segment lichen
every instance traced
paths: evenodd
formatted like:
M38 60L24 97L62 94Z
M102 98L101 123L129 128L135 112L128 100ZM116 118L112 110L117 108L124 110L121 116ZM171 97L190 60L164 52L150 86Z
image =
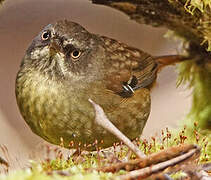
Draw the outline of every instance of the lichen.
M199 11L204 12L205 9L207 8L211 8L211 1L209 0L186 0L185 6L184 6L187 11L192 14L198 9Z

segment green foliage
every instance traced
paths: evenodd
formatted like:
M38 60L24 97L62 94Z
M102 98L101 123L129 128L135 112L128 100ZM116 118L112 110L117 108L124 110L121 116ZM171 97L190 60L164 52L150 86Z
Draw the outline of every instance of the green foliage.
M181 63L179 66L179 73L178 84L185 83L189 83L189 87L193 88L193 93L192 91L193 96L192 107L190 112L187 117L190 122L191 126L193 126L193 122L195 121L199 122L199 126L202 128L211 128L211 71L210 71L203 66L198 65L192 61L186 61L188 62Z

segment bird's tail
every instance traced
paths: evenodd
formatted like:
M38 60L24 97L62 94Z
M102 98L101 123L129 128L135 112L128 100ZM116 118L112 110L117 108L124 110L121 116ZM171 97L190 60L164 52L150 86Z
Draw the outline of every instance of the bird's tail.
M158 65L158 71L159 71L164 67L169 65L173 65L177 63L184 62L182 61L190 60L190 58L186 56L176 55L169 55L165 56L158 56L153 58L156 60L156 61Z

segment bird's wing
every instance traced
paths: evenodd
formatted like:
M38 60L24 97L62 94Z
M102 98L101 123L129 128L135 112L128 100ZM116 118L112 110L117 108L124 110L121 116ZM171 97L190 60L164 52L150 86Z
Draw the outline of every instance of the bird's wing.
M102 37L105 44L108 55L110 53L109 58L108 56L106 64L108 67L108 72L104 73L107 75L105 77L106 87L116 93L124 97L131 96L131 92L136 90L140 88L145 88L151 86L154 81L155 81L158 67L157 63L153 57L146 53L138 49L129 46L125 44L112 39L106 37Z

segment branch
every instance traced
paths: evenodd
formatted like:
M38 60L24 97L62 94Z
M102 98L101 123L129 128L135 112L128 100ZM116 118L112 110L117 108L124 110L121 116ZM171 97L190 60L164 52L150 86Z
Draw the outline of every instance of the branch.
M196 149L193 149L186 153L174 158L164 162L162 162L158 164L154 165L150 167L143 168L138 170L135 170L130 172L125 175L122 175L118 177L122 180L137 178L137 177L139 178L148 176L154 173L156 173L165 169L170 166L173 166L182 162L193 156L195 153L199 153L200 151L198 147L194 148Z
M92 0L93 3L98 4L102 4L119 10L123 12L129 16L133 20L141 24L145 24L150 25L157 27L165 27L172 30L178 34L179 36L183 37L192 43L200 45L205 39L206 29L207 26L203 22L209 23L211 19L209 15L209 11L205 8L203 12L197 10L191 14L187 7L189 4L183 0L172 1L166 0L132 0L134 1L126 0ZM207 43L206 46L207 48Z
M0 158L0 164L2 164L6 166L7 167L9 167L9 163L1 157Z

